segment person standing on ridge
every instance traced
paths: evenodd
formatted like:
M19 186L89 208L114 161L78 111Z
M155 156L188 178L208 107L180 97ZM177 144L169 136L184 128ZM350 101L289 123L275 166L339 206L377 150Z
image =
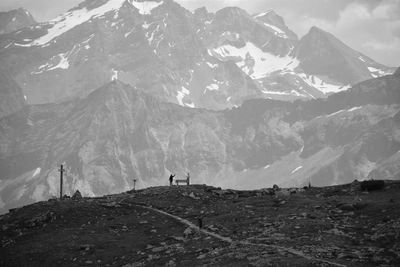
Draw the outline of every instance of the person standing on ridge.
M190 173L188 172L186 177L187 179L187 185L190 185Z
M175 176L175 174L171 174L169 178L170 186L174 185L173 184L173 179Z

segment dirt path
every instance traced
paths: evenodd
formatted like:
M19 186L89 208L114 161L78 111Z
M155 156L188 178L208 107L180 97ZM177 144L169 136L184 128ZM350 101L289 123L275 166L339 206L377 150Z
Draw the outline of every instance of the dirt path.
M284 252L292 254L301 257L310 261L325 263L333 266L346 267L346 265L341 264L321 259L320 259L305 255L303 252L290 248L283 247L274 245L269 245L263 244L253 243L246 241L234 241L229 237L225 237L215 233L208 231L204 229L200 229L199 227L187 220L182 218L155 208L139 205L136 206L147 209L166 216L170 217L191 228L197 231L201 231L203 233L207 235L228 243L231 244L237 244L251 246L257 246L261 247L270 248L278 251L279 252Z

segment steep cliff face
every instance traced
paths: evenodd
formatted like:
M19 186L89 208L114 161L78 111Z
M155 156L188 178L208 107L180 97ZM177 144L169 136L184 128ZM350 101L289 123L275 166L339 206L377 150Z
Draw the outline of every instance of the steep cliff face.
M0 12L0 34L5 34L10 33L16 31L25 27L31 26L37 23L32 16L28 11L22 8L18 8L20 9L13 10L6 12Z

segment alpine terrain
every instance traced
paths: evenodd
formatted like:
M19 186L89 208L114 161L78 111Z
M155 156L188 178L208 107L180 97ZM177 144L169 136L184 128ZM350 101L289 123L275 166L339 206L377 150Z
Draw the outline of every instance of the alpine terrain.
M49 22L42 23L0 36L0 64L9 70L11 74L23 90L29 104L39 104L63 101L75 97L85 97L108 82L117 79L162 100L184 106L219 110L239 105L246 99L257 98L267 98L285 100L321 98L346 89L359 82L393 73L394 69L389 68L352 49L330 34L314 27L300 40L285 24L284 19L273 11L252 15L239 8L229 7L212 14L204 8L190 12L171 0L159 1L117 0L86 0L76 7Z
M354 50L324 30L314 27L300 39L285 23L284 19L273 11L252 15L239 8L229 7L212 14L203 8L190 12L173 1L87 0L49 22L29 23L5 31L0 37L0 211L47 199L59 195L61 163L65 166L64 193L71 196L78 188L83 196L92 197L123 192L132 189L135 179L139 188L167 184L169 175L176 172L178 180L190 173L192 183L239 189L258 189L275 185L289 187L328 186L368 179L400 179L400 71L383 65Z

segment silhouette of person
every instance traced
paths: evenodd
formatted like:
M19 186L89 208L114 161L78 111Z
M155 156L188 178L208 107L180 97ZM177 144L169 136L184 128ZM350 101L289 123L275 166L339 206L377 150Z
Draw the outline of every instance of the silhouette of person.
M190 183L190 173L188 172L186 177L187 179L187 185L191 184Z
M175 174L171 174L169 178L170 186L174 185L173 184L173 179L175 176Z

